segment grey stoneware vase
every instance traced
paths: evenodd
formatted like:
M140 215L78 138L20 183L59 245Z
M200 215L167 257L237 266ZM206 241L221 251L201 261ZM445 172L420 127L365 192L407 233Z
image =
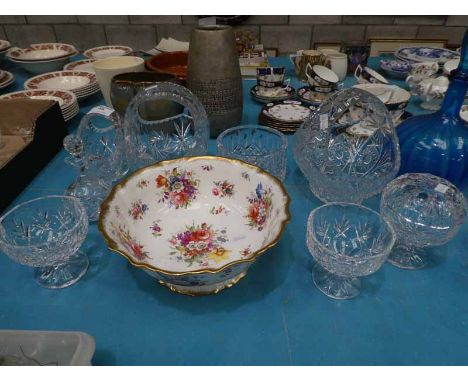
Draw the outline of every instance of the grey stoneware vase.
M216 137L223 131L231 127L239 125L241 121L243 108L242 80L234 33L232 27L221 25L200 26L193 29L191 33L188 61L188 70L187 87L199 98L207 113L210 123L210 133L212 137Z

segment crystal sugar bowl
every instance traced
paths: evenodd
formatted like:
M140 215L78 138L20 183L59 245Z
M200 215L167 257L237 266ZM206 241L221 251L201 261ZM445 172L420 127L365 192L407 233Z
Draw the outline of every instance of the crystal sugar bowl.
M400 153L398 140L391 117L386 107L376 96L357 88L343 90L327 98L315 113L310 116L296 132L294 138L294 157L299 167L308 180L311 191L323 202L339 202L360 203L365 199L381 192L385 185L396 176L400 165Z
M131 169L137 169L162 160L174 159L184 156L202 155L207 153L209 134L209 122L206 111L198 98L188 89L180 85L167 82L162 82L141 91L133 98L126 111L124 125L126 147ZM148 105L164 102L169 102L182 105L183 109L182 113L167 118L155 120L149 117Z
M0 219L0 250L18 263L36 268L35 274L36 280L42 287L51 288L64 288L76 282L86 273L89 263L88 257L83 253L78 251L88 232L88 219L85 208L78 198L67 196L52 195L31 200L18 205L4 214Z
M337 299L349 299L359 295L360 283L359 277L367 276L377 271L383 264L387 258L395 242L395 235L393 229L382 216L369 208L354 204L346 203L329 203L313 210L309 216L307 226L307 245L310 252L316 261L312 272L313 280L318 289L328 296Z
M424 247L437 246L448 242L456 235L466 216L467 208L464 196L453 184L442 178L427 173L407 173L395 179L387 185L382 194L380 210L382 215L387 219L394 228L397 238L396 244L388 260L392 264L403 269L418 269L423 267L428 263L428 259L424 252Z

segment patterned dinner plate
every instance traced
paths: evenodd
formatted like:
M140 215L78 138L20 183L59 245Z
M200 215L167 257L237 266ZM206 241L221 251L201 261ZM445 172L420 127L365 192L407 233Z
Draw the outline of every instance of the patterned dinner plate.
M442 48L422 47L414 46L412 47L403 47L396 50L395 55L397 58L409 61L418 62L422 62L429 61L438 62L439 65L443 65L447 61L453 59L459 58L460 54L457 52Z
M275 120L279 122L302 122L309 116L310 112L315 110L315 107L311 106L300 101L292 100L286 100L279 102L266 104L262 109L261 113L266 117Z
M89 49L84 52L83 55L88 58L93 59L100 59L118 56L121 56L129 54L133 52L133 48L126 46L113 45L109 46L102 46Z
M11 73L7 71L0 70L0 89L4 88L14 83L15 79L14 75Z
M12 48L7 54L7 56L17 61L24 61L28 62L33 61L41 61L54 60L65 57L73 55L79 52L77 50L73 45L68 44L56 43L42 43L40 44L31 44L30 47L22 49L18 48Z
M0 96L0 99L19 99L23 98L40 99L47 99L54 100L58 102L63 111L65 111L74 106L76 102L76 96L72 92L63 90L27 90L23 91L19 91L10 93Z
M52 89L69 90L75 92L87 91L90 88L94 89L97 83L96 76L94 73L85 71L57 71L39 75L31 78L24 83L24 87L28 90L35 89Z

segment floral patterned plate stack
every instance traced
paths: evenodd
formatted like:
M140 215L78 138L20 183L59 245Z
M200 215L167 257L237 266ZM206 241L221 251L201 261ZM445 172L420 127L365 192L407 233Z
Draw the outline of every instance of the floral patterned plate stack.
M233 285L245 275L249 267L259 255L277 243L290 218L289 207L289 196L280 181L257 167L238 160L219 157L202 156L198 157L185 157L173 160L160 162L137 171L114 188L106 200L102 203L99 227L110 248L127 258L134 266L142 268L162 284L177 292L192 295L212 294Z

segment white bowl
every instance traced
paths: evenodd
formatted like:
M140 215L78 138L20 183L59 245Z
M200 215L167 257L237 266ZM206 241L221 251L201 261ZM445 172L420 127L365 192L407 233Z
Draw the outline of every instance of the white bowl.
M10 60L18 65L23 69L33 74L39 74L61 70L63 67L69 60L71 56L60 58L54 60L34 61L19 61L9 57Z
M133 265L141 268L174 291L185 294L196 295L215 293L234 284L241 279L258 256L277 243L290 218L289 207L290 199L281 182L273 176L257 167L238 160L211 156L185 157L168 161L163 161L135 172L115 187L101 206L99 228L106 240L110 249L123 255Z

